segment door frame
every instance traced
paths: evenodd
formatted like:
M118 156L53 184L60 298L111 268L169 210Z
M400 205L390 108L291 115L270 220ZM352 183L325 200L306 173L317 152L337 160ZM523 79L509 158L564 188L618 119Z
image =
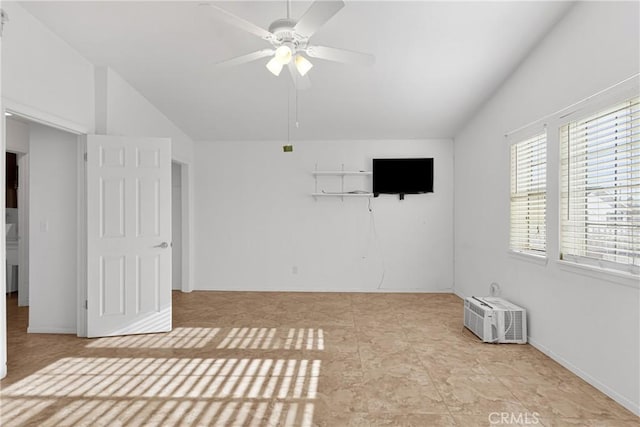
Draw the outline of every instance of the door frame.
M191 207L193 198L191 193L192 187L192 166L190 161L172 153L172 162L180 165L181 177L181 215L182 219L181 224L182 247L181 268L181 292L188 293L193 290L193 270L192 257L193 249L192 228L193 220Z
M77 244L76 299L76 335L81 336L86 336L86 310L82 309L86 294L86 290L84 285L86 274L86 217L84 213L86 209L86 192L83 138L89 131L85 126L66 120L56 116L12 101L3 97L1 111L3 124L2 129L0 151L6 151L6 112L24 119L46 126L76 135L77 139L77 204L76 208L78 220L77 229ZM0 174L0 184L4 190L5 182L5 175ZM5 205L1 202L0 215L5 216ZM4 267L6 263L6 254L4 250L1 261ZM6 278L3 274L0 280L6 288ZM6 321L6 306L4 312L0 314ZM4 241L4 235L0 241Z

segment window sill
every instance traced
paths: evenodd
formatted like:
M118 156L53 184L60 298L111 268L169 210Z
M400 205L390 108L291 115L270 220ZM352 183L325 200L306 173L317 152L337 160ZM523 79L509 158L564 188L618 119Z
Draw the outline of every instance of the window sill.
M609 269L563 260L557 260L556 262L560 269L578 274L585 275L594 278L608 281L625 286L631 287L636 289L640 289L640 276L625 272Z
M548 258L545 256L543 256L509 250L508 253L510 256L516 259L540 265L546 266L548 263Z

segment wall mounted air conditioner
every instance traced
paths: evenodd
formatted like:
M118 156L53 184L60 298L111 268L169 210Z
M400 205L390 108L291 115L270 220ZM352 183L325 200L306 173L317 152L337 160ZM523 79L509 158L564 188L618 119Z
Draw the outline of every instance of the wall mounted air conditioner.
M494 297L469 297L465 299L464 312L464 325L476 335L485 342L492 343L514 343L523 344L527 342L526 310L503 299Z

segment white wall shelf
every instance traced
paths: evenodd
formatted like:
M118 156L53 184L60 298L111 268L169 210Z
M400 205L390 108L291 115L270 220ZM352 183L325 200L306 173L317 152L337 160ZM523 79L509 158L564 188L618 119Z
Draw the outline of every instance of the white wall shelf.
M316 199L319 197L340 197L343 201L345 197L372 197L374 194L366 190L349 190L345 189L345 177L352 176L359 176L363 177L372 176L372 171L359 170L357 171L344 170L344 163L339 170L318 170L316 163L316 168L312 173L315 179L315 190L311 195ZM319 178L331 176L340 177L340 188L331 190L319 189ZM371 182L367 185L370 186Z
M372 171L315 171L311 173L315 176L347 176L351 175L358 176L365 176L372 175Z
M312 193L313 198L314 197L372 197L374 193L348 193L350 192L344 193L323 193L319 192L321 193Z

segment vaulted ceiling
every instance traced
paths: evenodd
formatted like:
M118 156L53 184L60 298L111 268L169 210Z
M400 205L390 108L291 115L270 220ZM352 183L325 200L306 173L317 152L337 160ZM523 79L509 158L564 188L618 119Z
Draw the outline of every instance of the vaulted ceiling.
M295 91L285 71L277 78L265 69L268 58L231 68L215 67L216 62L268 47L264 40L215 19L210 9L195 2L81 2L21 2L25 8L94 64L112 67L178 126L195 140L238 140L285 139L289 130L292 139L397 139L431 137L451 137L491 95L570 7L570 2L447 2L351 1L312 37L313 43L375 54L377 62L371 67L335 63L311 58L314 68L308 73L313 86L307 91ZM236 2L213 3L266 29L273 20L286 16L286 2ZM299 18L311 3L294 1L291 8L293 18Z

